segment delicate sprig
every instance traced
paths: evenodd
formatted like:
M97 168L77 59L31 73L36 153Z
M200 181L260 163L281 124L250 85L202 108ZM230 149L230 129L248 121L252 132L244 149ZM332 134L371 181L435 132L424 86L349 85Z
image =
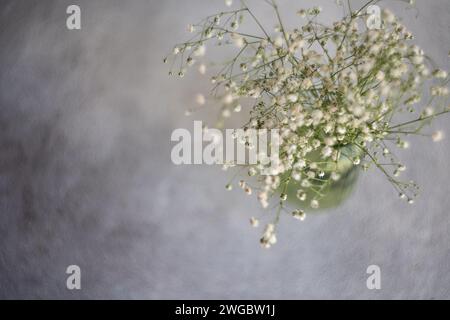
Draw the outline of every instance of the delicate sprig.
M251 178L238 184L249 196L255 192L263 208L270 208L270 201L276 202L276 213L273 222L267 225L261 241L263 247L269 247L276 242L275 229L282 213L288 212L303 221L306 213L298 208L288 211L287 190L295 186L298 200L306 202L313 209L317 209L331 186L340 179L344 170L357 166L367 169L372 166L378 169L392 185L401 198L413 203L419 189L415 182L399 180L399 176L407 169L395 155L394 148L407 148L410 143L403 139L411 135L431 136L434 142L444 138L441 130L429 135L422 131L435 118L450 112L448 101L448 84L450 79L446 71L438 69L419 47L411 43L413 36L387 8L382 13L383 26L378 30L371 30L366 25L366 9L369 5L378 4L380 0L371 0L355 11L347 0L347 14L340 20L328 25L319 22L321 7L315 7L297 11L303 24L291 31L287 30L275 0L266 0L267 4L273 9L277 25L272 33L259 21L253 11L242 0L240 9L221 12L207 17L198 23L189 26L188 30L194 34L191 39L174 47L173 54L163 60L172 64L170 74L176 73L182 78L190 66L203 57L207 44L212 42L221 47L230 46L236 50L233 58L224 63L211 78L213 98L220 100L222 105L218 125L222 125L232 113L240 113L246 105L249 116L244 118L243 129L280 129L280 160L270 176L261 175L266 167L261 164L244 166ZM239 30L246 18L257 27L258 33L252 34ZM250 136L239 142L251 146ZM199 68L200 73L206 73L206 66L203 62ZM251 224L257 227L259 221L252 217ZM226 163L225 168L234 167L235 163ZM225 187L231 191L232 181ZM202 106L206 99L198 99Z

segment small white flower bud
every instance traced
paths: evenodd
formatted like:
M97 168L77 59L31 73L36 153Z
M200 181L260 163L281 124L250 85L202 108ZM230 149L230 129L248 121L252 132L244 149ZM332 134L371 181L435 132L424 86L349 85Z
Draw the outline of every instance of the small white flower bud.
M441 130L434 132L432 135L432 140L435 142L439 142L443 140L444 139L444 135L443 131L439 131Z
M196 48L193 54L195 55L193 56L199 57L204 56L206 52L206 47L204 45L200 45L200 46Z
M204 95L200 94L197 94L196 97L196 103L199 105L204 105L206 103L206 99Z
M198 69L200 74L204 75L206 72L206 65L204 64L200 64L199 68Z
M314 199L315 200L312 200L310 204L311 208L316 209L320 208L319 207L319 201Z
M294 210L292 214L294 218L300 220L300 221L304 221L306 217L306 216L305 212L302 210Z
M297 198L301 201L305 201L307 197L306 191L305 193L303 190L299 189L297 192Z
M257 218L253 217L251 217L250 222L251 226L255 228L257 228L259 225L259 220Z

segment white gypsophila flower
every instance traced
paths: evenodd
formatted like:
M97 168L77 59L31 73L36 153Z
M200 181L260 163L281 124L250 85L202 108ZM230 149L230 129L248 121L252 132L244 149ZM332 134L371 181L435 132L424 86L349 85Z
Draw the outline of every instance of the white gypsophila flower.
M322 149L322 154L323 158L327 158L331 157L332 153L333 153L333 149L331 147L327 146Z
M233 95L231 93L224 96L226 97L223 98L223 102L228 105L233 103L234 99Z
M206 99L204 95L202 94L197 94L196 97L196 103L199 105L204 105L206 103Z
M202 45L197 48L196 48L194 52L194 56L199 57L201 57L205 55L206 51L206 46Z
M304 221L306 217L306 215L304 211L302 210L294 210L292 214L294 218L300 220L300 221Z
M316 209L320 208L319 207L319 201L315 199L313 199L310 204L311 208Z
M435 142L439 142L443 140L445 136L444 135L443 131L439 131L441 130L434 132L432 135L432 140Z
M277 242L277 240L275 232L275 228L274 224L268 224L265 229L262 237L260 241L263 248L269 248Z
M431 95L434 96L447 96L449 93L449 89L447 87L439 86L433 86L431 89Z
M253 217L251 217L250 222L251 226L255 228L257 228L259 225L259 220L257 218Z
M300 9L302 10L297 11L297 13L300 17L304 18L306 17L306 13L307 13L305 9Z
M433 72L433 76L440 79L444 79L447 78L448 74L445 70L436 70Z
M200 64L198 69L200 74L204 75L206 72L206 65L204 64Z

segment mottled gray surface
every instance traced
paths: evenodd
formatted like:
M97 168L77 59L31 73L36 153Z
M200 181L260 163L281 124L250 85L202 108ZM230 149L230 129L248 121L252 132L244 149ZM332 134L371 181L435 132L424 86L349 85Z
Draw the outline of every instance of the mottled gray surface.
M225 193L223 187L229 176L218 168L198 166L175 167L170 161L170 133L175 127L192 127L192 118L183 117L183 111L197 91L207 88L208 84L195 74L182 81L168 78L161 60L173 43L184 39L186 24L224 7L222 1L88 0L71 1L1 0L0 12L0 298L357 298L450 298L450 257L449 180L450 139L436 145L420 138L412 141L412 148L402 154L409 166L408 175L418 181L423 188L422 196L413 207L400 202L384 178L375 170L361 177L356 193L340 208L327 214L311 216L302 224L285 218L280 224L279 244L270 251L261 250L257 244L260 233L248 227L248 217L262 214L256 202L236 191ZM450 0L418 1L420 15L402 10L397 2L394 7L417 37L416 41L443 67L449 69L450 29ZM73 2L82 5L82 31L68 31L65 27L65 8ZM65 267L76 263L82 268L82 291L72 292L65 288ZM382 291L369 291L366 287L366 267L372 264L380 265L382 272ZM308 1L279 1L291 26L295 21L294 10ZM269 12L260 1L253 1L264 20L269 18ZM437 122L437 127L448 129L447 117ZM331 10L330 1L322 0L325 10Z

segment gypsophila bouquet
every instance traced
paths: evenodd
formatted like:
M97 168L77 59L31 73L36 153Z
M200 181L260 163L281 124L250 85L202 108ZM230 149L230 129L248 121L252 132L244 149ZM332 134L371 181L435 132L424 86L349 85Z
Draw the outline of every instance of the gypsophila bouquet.
M232 59L219 66L211 78L213 86L211 94L221 109L218 125L222 125L233 114L242 115L246 105L248 114L239 118L244 120L243 129L278 129L280 133L278 161L268 174L261 174L265 166L260 163L237 167L248 172L249 178L237 183L248 194L255 194L264 209L274 203L274 220L266 226L260 243L267 248L276 243L276 226L283 211L300 220L305 220L305 210L318 210L332 187L341 180L349 168L378 169L392 185L400 198L412 204L420 188L413 182L399 177L406 168L395 155L395 148L408 148L407 135L429 135L434 142L443 139L442 131L428 134L423 130L433 119L450 111L447 98L449 77L446 71L438 69L419 47L412 43L413 36L390 10L382 9L378 18L367 10L380 1L373 0L354 11L349 4L338 3L346 12L341 20L326 25L320 22L321 7L298 10L298 28L286 30L274 0L264 2L273 9L276 27L270 30L260 22L250 8L241 0L239 8L208 16L199 23L187 26L193 36L189 41L176 45L172 54L163 60L172 65L170 73L182 78L190 67L196 65L201 74L209 73L209 67L203 59L207 45L234 48L235 52ZM240 30L245 21L259 30L254 35ZM205 105L207 98L203 95L197 95L198 105ZM251 224L256 227L260 224L258 219L251 218ZM252 142L245 138L242 142L250 149ZM225 163L224 168L234 167L234 163ZM225 187L231 191L233 181Z

